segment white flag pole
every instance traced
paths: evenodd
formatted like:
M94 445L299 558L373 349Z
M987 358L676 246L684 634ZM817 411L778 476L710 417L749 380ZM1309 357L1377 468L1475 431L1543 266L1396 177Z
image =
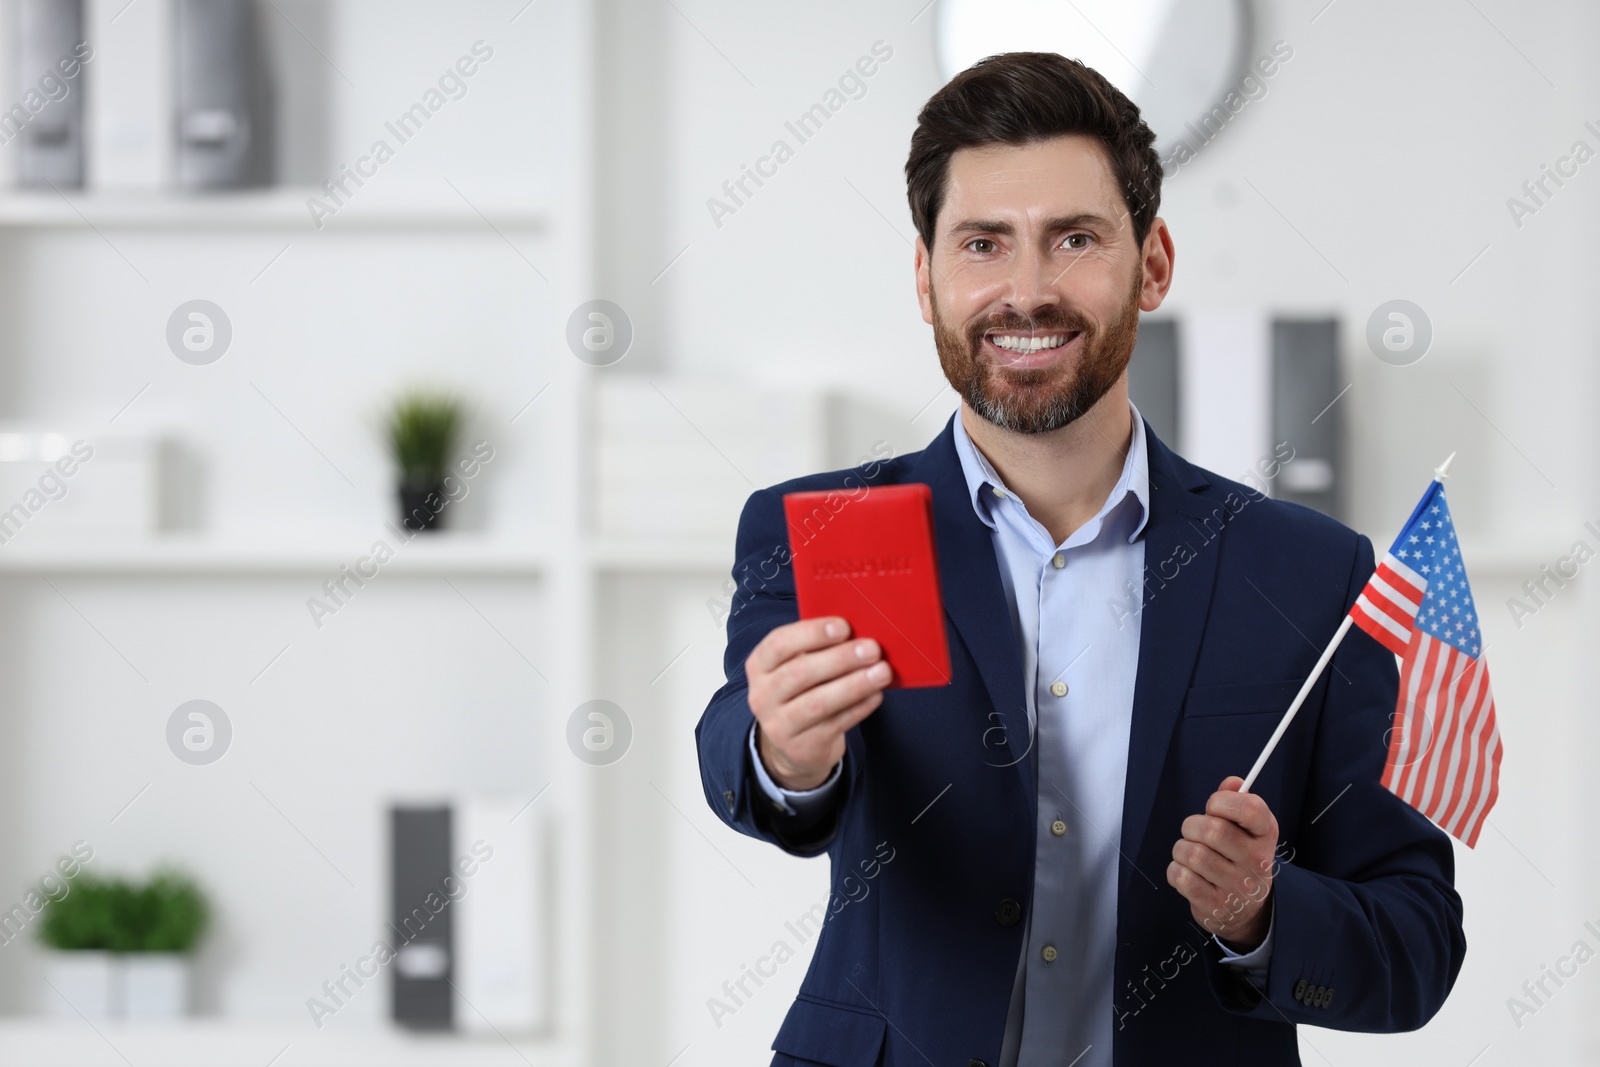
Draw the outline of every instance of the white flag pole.
M1239 792L1244 793L1248 792L1295 716L1309 692L1316 682L1353 624L1353 616L1347 613L1335 634L1326 647L1244 780ZM1435 481L1443 482L1448 476L1449 468L1457 453L1453 452L1435 471Z
M1353 623L1353 616L1347 614L1333 638L1323 651L1312 671L1303 684L1269 740L1240 787L1240 793L1247 793L1290 724L1302 704Z

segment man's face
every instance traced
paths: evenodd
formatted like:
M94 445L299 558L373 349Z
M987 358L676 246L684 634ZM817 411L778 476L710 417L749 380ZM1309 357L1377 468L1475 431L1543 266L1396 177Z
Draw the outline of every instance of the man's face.
M1086 136L1067 136L1022 146L1000 145L958 150L952 157L931 253L918 240L918 282L925 320L933 324L942 368L951 384L975 412L996 425L1024 433L1044 433L1067 425L1095 405L1123 376L1135 343L1139 310L1159 307L1170 277L1171 245L1163 224L1157 219L1145 244L1156 246L1155 270L1146 272L1144 250L1135 242L1131 222L1108 159L1098 142Z

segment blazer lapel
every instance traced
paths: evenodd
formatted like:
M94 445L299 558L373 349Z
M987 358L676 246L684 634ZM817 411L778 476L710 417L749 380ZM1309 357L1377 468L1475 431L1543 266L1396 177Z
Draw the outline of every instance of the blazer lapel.
M1198 653L1211 598L1220 553L1216 537L1189 520L1209 517L1213 504L1193 492L1210 484L1199 470L1176 456L1156 438L1146 423L1150 486L1150 513L1145 529L1145 577L1140 639L1126 777L1121 844L1126 863L1120 871L1123 888L1145 835L1173 734Z
M922 452L911 472L911 480L925 482L932 490L936 543L944 609L975 662L991 700L994 713L981 734L981 759L993 767L1017 768L1024 797L1033 795L1032 739L1026 706L1018 636L1006 601L990 530L976 515L954 445L952 424L947 424L943 432Z

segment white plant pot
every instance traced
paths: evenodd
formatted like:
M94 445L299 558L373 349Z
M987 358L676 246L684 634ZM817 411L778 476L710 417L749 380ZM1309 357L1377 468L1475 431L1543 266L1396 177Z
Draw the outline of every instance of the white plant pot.
M48 984L45 992L47 1013L53 1017L77 1019L80 1015L93 1020L112 1018L120 1012L120 968L111 952L93 950L48 952L45 957L45 978Z
M123 995L122 1014L129 1019L176 1019L186 1014L191 963L185 956L175 953L132 953L121 957Z

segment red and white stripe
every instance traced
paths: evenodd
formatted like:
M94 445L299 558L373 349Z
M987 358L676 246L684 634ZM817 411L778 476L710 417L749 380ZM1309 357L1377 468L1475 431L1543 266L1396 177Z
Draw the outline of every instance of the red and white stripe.
M1354 623L1402 659L1399 695L1381 784L1470 847L1475 845L1484 818L1497 798L1501 747L1487 671L1482 661L1416 628L1415 621L1428 581L1388 553L1350 610Z
M1401 672L1401 686L1382 784L1471 848L1475 845L1483 820L1497 797L1501 746L1485 663L1416 629L1413 642L1405 649Z
M1350 611L1355 624L1397 655L1404 656L1410 644L1416 618L1428 582L1391 553L1386 554Z

